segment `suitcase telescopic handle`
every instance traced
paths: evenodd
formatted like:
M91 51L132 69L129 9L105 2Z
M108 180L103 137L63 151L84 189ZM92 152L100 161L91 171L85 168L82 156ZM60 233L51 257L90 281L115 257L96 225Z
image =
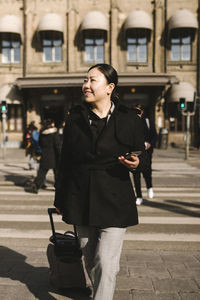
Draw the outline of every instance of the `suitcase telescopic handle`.
M56 243L56 239L55 228L52 214L57 214L57 212L55 208L48 208L48 212L50 220L51 227L53 235L55 241Z
M50 222L52 230L53 236L56 244L56 239L55 228L53 219L52 214L58 214L55 208L48 208L48 212L50 220ZM74 226L73 224L76 241L76 244L79 245L79 242L77 232L75 224Z

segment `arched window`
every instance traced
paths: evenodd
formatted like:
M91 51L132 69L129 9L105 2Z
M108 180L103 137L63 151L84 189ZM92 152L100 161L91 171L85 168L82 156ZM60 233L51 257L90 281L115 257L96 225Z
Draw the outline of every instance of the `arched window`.
M61 62L62 60L62 54L63 34L64 28L63 21L61 16L55 13L48 13L43 16L40 21L38 27L38 32L42 47L43 55L43 62Z
M20 50L21 44L22 28L21 21L17 16L10 14L6 15L5 15L0 18L0 36L1 58L1 63L6 64L13 64L20 63Z
M198 28L198 24L197 20L195 16L191 11L184 9L180 9L175 12L170 18L168 24L169 33L170 51L170 60L173 61L184 61L182 62L189 61L187 62L192 61L192 48L196 30Z
M103 63L105 60L105 47L106 35L108 28L108 22L106 17L102 12L98 11L90 11L85 17L81 25L81 30L83 35L84 57L84 62L89 64L96 63Z
M126 33L127 58L127 62L136 63L147 63L148 61L148 44L150 40L151 31L153 27L152 20L152 19L145 11L141 10L135 10L130 13L125 21L124 26Z

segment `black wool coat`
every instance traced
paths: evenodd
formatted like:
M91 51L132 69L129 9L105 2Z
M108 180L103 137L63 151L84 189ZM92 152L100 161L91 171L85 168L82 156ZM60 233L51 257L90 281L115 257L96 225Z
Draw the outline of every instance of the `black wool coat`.
M58 165L61 149L59 136L55 127L51 128L46 129L40 133L39 141L39 145L40 145L42 151L40 163L40 167L41 167L45 169L54 169L59 166Z
M141 150L140 161L140 168L144 168L146 164L144 145L143 125L140 118L137 115L136 111L118 103L108 122L95 143L93 142L93 138L88 116L88 110L85 103L72 109L66 121L60 165L56 189L54 205L62 211L64 221L70 224L96 226L104 228L107 227L125 227L138 224L138 217L133 188L130 181L129 170L118 161L119 156L131 151Z

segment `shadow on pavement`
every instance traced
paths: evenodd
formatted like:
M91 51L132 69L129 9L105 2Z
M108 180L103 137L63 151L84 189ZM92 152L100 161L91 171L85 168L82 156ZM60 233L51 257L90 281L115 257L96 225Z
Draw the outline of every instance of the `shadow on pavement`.
M179 206L180 203L182 205L194 207L195 204L191 203L192 204L179 201L167 199L166 201L165 199L165 203L156 202L148 200L144 200L143 205L156 208L161 209L175 213L176 213L189 216L198 218L200 217L200 213L194 211L190 211L190 210ZM169 204L169 203L173 203L174 204Z
M13 182L16 186L24 186L34 178L33 176L28 176L30 177L19 175L15 175L11 174L9 175L5 175L5 181Z
M168 203L177 204L189 207L198 208L200 208L200 204L185 202L184 202L176 200L166 200Z
M75 300L88 300L90 299L85 290L77 289L67 289L59 290L52 288L49 284L48 279L48 274L49 268L45 267L36 267L26 263L26 256L9 248L0 245L0 278L9 278L12 280L19 281L26 285L31 294L36 298L42 300L56 300L56 298L49 293L57 294L68 297ZM10 299L10 282L7 285L8 288L5 295L4 299ZM20 299L20 295L16 295L18 299ZM6 286L6 283L3 284Z

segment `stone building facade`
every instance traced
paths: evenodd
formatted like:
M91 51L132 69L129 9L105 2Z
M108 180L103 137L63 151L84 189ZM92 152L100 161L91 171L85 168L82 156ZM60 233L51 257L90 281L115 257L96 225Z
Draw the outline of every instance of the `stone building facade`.
M0 101L6 100L8 105L7 124L8 147L19 147L23 140L23 136L26 126L33 120L38 127L40 122L48 117L55 120L57 127L65 119L67 112L71 106L82 101L81 87L85 74L90 66L96 63L101 62L112 64L119 73L119 85L118 90L121 100L129 105L139 103L143 104L149 117L155 120L157 130L162 132L162 128L167 128L169 143L184 144L185 130L185 117L178 113L178 104L179 98L183 97L192 104L194 92L199 92L199 85L200 81L199 70L200 43L199 38L199 0L193 0L124 0L0 0ZM199 107L197 107L195 116L191 118L191 142L194 146L199 135Z

